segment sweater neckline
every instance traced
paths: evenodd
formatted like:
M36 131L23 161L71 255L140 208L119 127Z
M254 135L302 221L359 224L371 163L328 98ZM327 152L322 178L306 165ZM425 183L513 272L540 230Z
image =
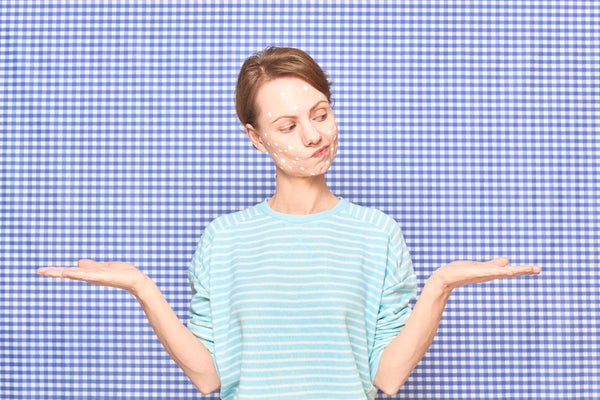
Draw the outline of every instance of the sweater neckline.
M258 210L272 217L292 223L304 223L316 221L327 218L338 213L347 207L349 203L342 198L338 197L339 201L334 207L328 210L321 212L310 214L302 215L281 213L272 209L267 203L270 198L265 199L265 200L257 205Z

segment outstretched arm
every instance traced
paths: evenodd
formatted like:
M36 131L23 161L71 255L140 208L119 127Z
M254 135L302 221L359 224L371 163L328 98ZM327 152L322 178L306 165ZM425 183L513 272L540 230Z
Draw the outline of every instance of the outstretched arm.
M80 260L77 268L49 267L37 269L37 273L41 275L84 281L98 285L116 287L126 290L133 294L139 302L159 340L172 358L180 367L198 389L204 394L211 393L220 387L220 381L209 351L178 318L154 282L131 264L120 262L101 263L90 260Z
M542 270L536 266L521 266L507 267L509 261L505 256L486 262L456 261L438 269L430 277L426 283L405 326L385 349L381 357L374 384L386 394L391 395L397 393L415 367L422 358L431 344L437 331L444 308L452 290L460 286L490 281L496 279L526 275L539 274Z

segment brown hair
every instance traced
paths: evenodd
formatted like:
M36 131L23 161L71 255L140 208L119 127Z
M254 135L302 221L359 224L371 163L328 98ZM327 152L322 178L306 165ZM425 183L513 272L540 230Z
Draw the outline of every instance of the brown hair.
M283 47L267 47L267 48L249 57L242 66L238 76L236 91L236 111L239 119L243 125L250 124L255 126L257 117L256 96L259 89L265 82L284 77L295 77L305 81L325 95L327 99L331 104L331 83L326 74L310 55L300 49Z

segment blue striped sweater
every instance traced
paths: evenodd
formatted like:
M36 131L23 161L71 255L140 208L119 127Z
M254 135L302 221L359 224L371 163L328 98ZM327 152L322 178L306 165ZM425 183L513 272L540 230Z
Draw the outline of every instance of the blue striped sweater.
M356 205L342 199L329 211L307 215L282 214L271 209L266 201L245 210L217 218L206 227L191 263L189 277L193 293L188 327L210 351L220 377L222 399L373 399L378 391L372 383L384 348L400 331L410 315L409 301L416 296L417 285L410 256L399 226L392 218L377 210Z

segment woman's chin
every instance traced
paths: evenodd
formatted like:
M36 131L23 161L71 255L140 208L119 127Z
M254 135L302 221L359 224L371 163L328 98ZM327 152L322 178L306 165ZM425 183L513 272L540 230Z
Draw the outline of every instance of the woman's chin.
M278 175L283 175L287 177L294 178L308 178L315 177L323 175L330 169L332 160L327 159L322 161L312 167L286 168L281 165L277 166L278 172L277 170Z

